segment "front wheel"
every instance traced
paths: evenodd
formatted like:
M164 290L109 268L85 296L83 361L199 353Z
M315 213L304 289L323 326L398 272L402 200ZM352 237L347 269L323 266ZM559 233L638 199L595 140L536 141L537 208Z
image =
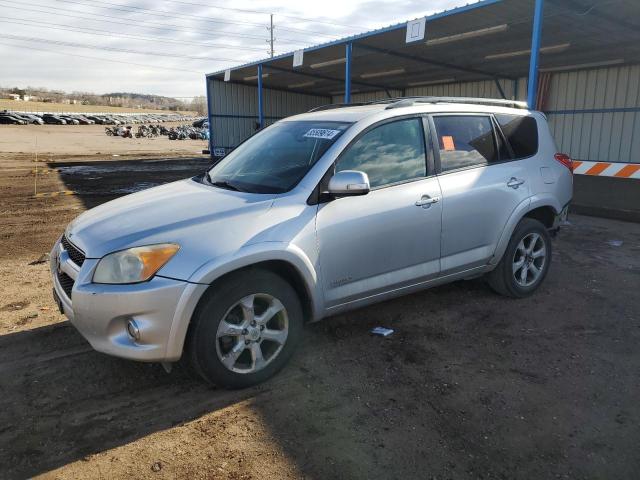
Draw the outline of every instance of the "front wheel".
M187 345L189 360L194 370L210 383L231 388L242 388L257 384L271 377L283 367L292 355L302 333L303 317L300 301L294 289L281 277L268 271L258 270L250 270L233 274L212 286L194 315Z
M547 274L551 263L552 247L550 235L544 225L537 220L530 218L523 218L516 228L501 260L495 269L489 273L487 279L493 290L500 294L516 298L522 298L530 295L540 286Z

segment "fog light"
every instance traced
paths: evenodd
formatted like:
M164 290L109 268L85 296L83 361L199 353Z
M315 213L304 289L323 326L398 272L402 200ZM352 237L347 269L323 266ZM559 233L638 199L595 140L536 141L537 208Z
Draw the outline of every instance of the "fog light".
M136 322L133 320L129 320L127 323L127 332L128 334L134 341L138 341L140 338L140 332Z

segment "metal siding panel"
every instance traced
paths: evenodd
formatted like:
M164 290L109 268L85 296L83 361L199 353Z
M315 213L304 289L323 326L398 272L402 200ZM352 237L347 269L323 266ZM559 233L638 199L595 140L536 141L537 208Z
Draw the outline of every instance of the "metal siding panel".
M608 160L608 155L610 146L612 131L613 113L604 113L599 134L598 160ZM607 77L606 88L604 98L604 107L612 107L615 99L617 83L618 70L616 67L611 69L607 69Z
M252 86L231 83L215 80L211 101L214 105L213 114L236 115L240 116L245 115L257 117L257 88ZM277 91L265 89L265 116L273 116L282 117L304 112L315 106L326 103L326 99L322 97ZM212 122L214 133L214 146L235 146L255 132L255 118L214 118ZM271 124L275 120L269 119L265 124Z
M602 114L594 114L593 117L592 134L589 143L590 160L599 160L600 134L602 130ZM606 81L607 80L606 69L596 70L596 76L595 80L596 84L596 89L594 97L594 108L603 108L605 103L605 93L607 88Z
M621 161L621 154L622 133L624 117L624 113L621 112L612 114L611 132L607 159L611 161ZM616 90L614 97L614 107L619 108L624 107L626 101L629 82L629 73L628 68L617 68L618 73L617 77Z
M640 163L640 113L636 112L634 117L633 130L631 134L631 145L629 157L630 162Z
M527 85L528 85L526 77L522 77L518 82L519 82L518 89L518 99L522 101L526 101Z
M567 80L567 97L566 99L567 109L576 109L577 89L577 72L569 72ZM565 134L565 151L571 155L573 143L576 119L576 115L568 115L566 121L567 119Z
M581 133L581 149L579 158L586 159L590 159L592 156L590 150L590 140L593 133L594 114L590 113L584 115L583 130ZM587 71L585 74L586 78L585 107L587 109L593 109L595 104L595 94L597 85L596 82L596 73L593 71Z
M564 74L557 75L558 83L558 109L567 109L567 85L568 87L567 76ZM561 151L565 152L567 148L566 143L567 119L566 115L562 115L558 123L558 130L556 140Z
M577 156L580 158L585 158L580 156L582 148L582 142L581 142L584 118L584 114L577 115L572 115L573 120L570 151L569 149L570 155ZM579 72L576 77L574 108L581 110L585 108L586 88L586 76L583 72Z
M623 115L623 126L621 136L621 151L620 155L622 161L635 162L640 161L640 152L636 151L634 152L632 148L633 146L634 133L637 138L638 132L634 132L635 126L638 122L638 112L630 112ZM627 106L633 107L638 105L640 85L640 66L629 67L629 75L627 92L625 102Z

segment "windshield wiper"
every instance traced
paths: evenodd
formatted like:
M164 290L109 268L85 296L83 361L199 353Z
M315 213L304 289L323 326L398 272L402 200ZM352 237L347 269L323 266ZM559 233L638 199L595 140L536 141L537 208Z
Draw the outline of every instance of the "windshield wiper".
M241 189L237 186L227 181L212 181L210 176L209 175L209 180L212 185L221 188L234 191L242 192L243 190Z

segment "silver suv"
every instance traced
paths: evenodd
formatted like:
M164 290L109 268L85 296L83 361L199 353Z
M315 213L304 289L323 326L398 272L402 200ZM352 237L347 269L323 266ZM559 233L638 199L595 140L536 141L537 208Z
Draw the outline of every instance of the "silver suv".
M201 176L172 183L120 198L85 212L72 222L52 249L51 266L55 297L62 311L96 350L124 358L168 364L183 358L207 381L235 388L262 382L283 367L299 341L304 323L443 283L485 275L492 289L511 298L528 296L542 284L552 260L550 232L556 231L572 197L571 159L558 153L544 116L513 101L431 98L402 99L357 106L331 106L280 121L252 136Z

